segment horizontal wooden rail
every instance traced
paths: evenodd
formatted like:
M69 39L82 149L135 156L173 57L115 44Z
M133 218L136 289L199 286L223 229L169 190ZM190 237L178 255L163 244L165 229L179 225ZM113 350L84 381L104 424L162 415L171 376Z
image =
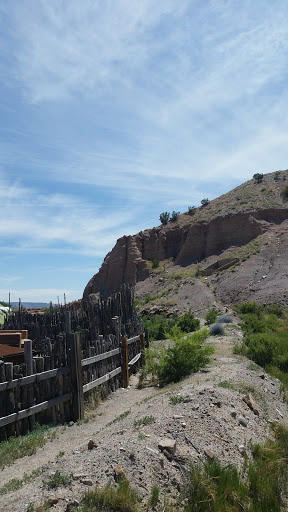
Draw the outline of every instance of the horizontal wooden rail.
M118 367L107 374L91 382L84 385L83 388L83 393L89 391L95 387L100 385L109 380L115 376L121 373L121 367Z
M140 341L140 335L136 336L127 340L128 345L134 343L138 341Z
M132 360L128 362L128 366L132 366L139 360L141 356L141 352L135 356Z
M26 385L41 381L62 375L70 373L70 368L66 366L67 367L62 367L31 375L17 379L0 383L0 392L3 391L13 389L17 387L26 386Z
M82 367L92 364L99 361L104 360L110 357L112 357L120 353L121 351L121 349L119 347L108 352L101 354L96 355L82 360L81 363Z
M4 426L9 424L23 419L36 414L42 411L58 405L62 403L71 399L71 393L66 393L68 394L61 395L57 397L43 402L26 409L20 411L1 418L0 419L0 427Z

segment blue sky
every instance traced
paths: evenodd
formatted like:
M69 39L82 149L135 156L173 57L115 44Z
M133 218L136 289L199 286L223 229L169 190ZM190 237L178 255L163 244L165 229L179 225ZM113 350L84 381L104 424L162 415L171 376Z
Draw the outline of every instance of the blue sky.
M12 301L58 301L63 302L63 293L70 300L80 298L86 285L118 238L158 224L161 211L186 211L189 205L198 206L203 197L214 198L252 177L255 172L268 172L287 168L288 134L288 2L284 0L158 0L10 0L0 0L0 184L1 206L0 239L0 300L7 300L10 291Z

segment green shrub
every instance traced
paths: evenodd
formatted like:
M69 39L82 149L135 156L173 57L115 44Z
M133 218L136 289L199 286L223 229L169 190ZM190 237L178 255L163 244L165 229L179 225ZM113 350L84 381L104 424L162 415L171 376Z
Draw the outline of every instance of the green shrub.
M260 366L264 367L267 372L271 370L275 376L278 371L279 378L286 388L288 385L288 347L287 343L288 321L287 312L281 307L274 304L260 307L253 304L251 308L246 305L242 305L239 310L250 311L245 314L241 313L243 320L241 327L244 334L244 338L243 343L234 347L234 352L244 354ZM249 312L253 309L253 313Z
M159 496L160 490L158 485L156 484L154 484L151 490L151 494L149 500L149 506L154 510L159 501Z
M240 314L245 314L250 313L254 314L259 315L261 311L261 309L255 302L251 303L247 302L240 305L235 305L234 307L235 311L239 313Z
M272 314L277 315L275 316L282 317L283 315L283 307L280 306L276 304L273 304L266 306L265 310L269 313Z
M166 212L164 212L160 214L160 217L159 217L162 224L165 225L167 224L170 218L170 213Z
M206 325L210 325L214 323L215 323L216 319L218 315L217 309L213 308L206 313L205 320Z
M195 214L196 207L194 206L188 206L188 214L192 216L193 215Z
M241 327L244 334L253 333L260 333L265 331L265 323L262 318L260 318L254 314L249 313L244 317L244 321L241 323Z
M184 401L184 397L180 395L172 395L169 397L169 401L173 404L176 405L174 404L182 403Z
M209 334L213 336L220 335L224 335L225 333L225 331L223 325L220 323L215 323L210 326Z
M148 328L149 334L151 340L158 340L165 339L165 333L169 332L170 330L176 322L176 315L171 318L168 318L163 314L150 315L152 316L144 315L142 318L145 328Z
M253 178L257 184L262 183L264 176L262 173L255 173L253 176Z
M149 335L151 340L160 340L172 337L176 337L184 333L193 332L199 329L200 325L200 321L194 317L194 315L190 312L186 312L181 318L175 313L172 317L168 318L163 314L158 314L149 316L145 314L142 318L144 325L149 331Z
M154 269L158 268L160 263L158 259L154 258L152 261L152 268Z
M109 483L103 488L98 488L86 492L81 504L76 510L79 512L95 512L99 511L106 512L138 512L139 510L137 493L132 489L128 480L123 476L120 480L116 488L115 488Z
M73 475L72 474L68 475L63 474L58 470L52 475L51 475L47 481L43 481L43 486L52 489L58 488L60 486L66 486L70 485L73 479Z
M180 212L173 211L171 215L171 219L169 219L173 222L177 221L178 217L180 214Z
M201 201L201 205L204 206L208 205L210 201L209 200L208 198L203 198Z
M179 340L176 340L174 346L170 347L164 352L160 356L157 373L160 386L179 381L190 374L197 371L209 362L209 355L213 352L213 348L210 346L203 347L202 344L208 335L208 330L204 330L198 333L195 333Z
M263 333L257 333L252 335L251 335L246 339L245 343L247 346L247 353L246 351L247 356L259 365L263 367L267 365L272 363L273 357L273 349L274 343L272 338L271 340L271 335Z
M183 333L187 333L195 331L199 329L200 327L200 321L194 317L194 316L191 312L187 312L181 317L180 317L176 324L180 329Z
M228 315L221 315L217 316L216 322L219 323L232 323L232 320L230 316Z

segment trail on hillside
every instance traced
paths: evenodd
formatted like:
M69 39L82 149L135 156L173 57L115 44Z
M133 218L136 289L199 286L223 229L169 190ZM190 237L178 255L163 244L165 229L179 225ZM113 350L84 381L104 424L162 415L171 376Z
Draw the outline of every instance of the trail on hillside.
M185 477L185 472L189 462L204 461L208 454L213 454L223 465L243 463L243 447L249 457L252 443L263 442L271 435L270 423L276 420L288 426L288 409L280 394L280 382L276 379L272 379L244 357L233 354L233 345L241 340L240 328L236 325L226 326L227 336L211 337L206 342L215 345L215 352L208 367L178 383L162 389L155 387L137 389L137 376L132 376L129 389L119 389L93 411L94 417L88 423L56 428L56 438L50 441L34 455L18 460L13 464L2 469L0 473L0 486L2 487L13 478L23 479L25 473L41 468L41 474L18 490L0 497L0 510L20 512L26 511L29 504L40 504L50 498L53 511L67 511L72 504L77 504L86 490L96 485L103 487L108 481L114 482L114 470L119 465L145 504L154 483L159 485L162 498L165 494L170 500L176 499ZM49 489L43 486L43 481L47 481L57 471L67 475L74 474L71 486ZM159 443L167 439L176 441L176 455L170 458L159 449ZM259 411L257 416L243 401L243 396L248 393L252 394ZM171 403L171 397L182 396L184 401L176 404ZM88 451L89 440L96 440L98 447ZM239 417L244 418L245 422L239 423Z

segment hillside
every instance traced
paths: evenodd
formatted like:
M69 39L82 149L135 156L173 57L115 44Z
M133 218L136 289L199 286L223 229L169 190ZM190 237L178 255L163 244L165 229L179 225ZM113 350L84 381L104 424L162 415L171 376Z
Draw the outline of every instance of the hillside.
M126 281L136 286L136 295L140 301L140 307L149 305L149 309L169 311L177 310L184 311L190 308L199 312L215 303L229 304L249 300L271 303L276 302L282 304L286 303L286 293L288 282L286 267L288 252L288 204L283 192L288 183L288 171L278 171L263 175L263 180L259 183L252 179L225 194L194 210L180 215L177 220L137 234L120 238L111 252L107 254L99 271L89 282L84 291L84 300L93 299L94 293L110 294L112 290L117 289ZM210 275L205 275L205 268L227 259L234 259L234 265Z

